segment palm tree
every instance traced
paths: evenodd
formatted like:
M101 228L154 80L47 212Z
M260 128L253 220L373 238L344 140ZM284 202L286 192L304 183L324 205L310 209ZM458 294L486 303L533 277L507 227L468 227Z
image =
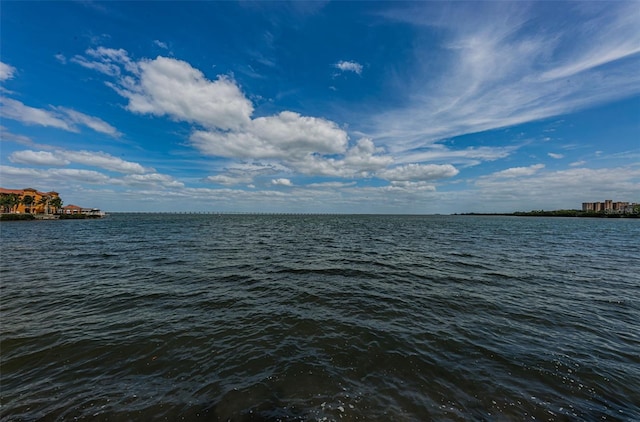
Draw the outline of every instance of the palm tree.
M20 196L18 194L12 193L8 195L8 207L9 205L10 212L14 212L14 210L21 202Z
M49 203L51 199L49 195L43 195L37 203L37 205L43 205L44 207L44 212L42 213L49 214Z
M30 195L26 195L22 198L22 202L25 206L25 212L26 214L28 209L30 214L32 212L31 207L34 202L34 197L33 197Z
M11 205L12 207L11 199L9 194L4 194L0 196L0 210L3 214L4 213L8 210L10 210Z
M56 211L56 213L59 213L59 211L63 204L63 202L60 197L55 197L51 199L49 203L49 206L54 208Z

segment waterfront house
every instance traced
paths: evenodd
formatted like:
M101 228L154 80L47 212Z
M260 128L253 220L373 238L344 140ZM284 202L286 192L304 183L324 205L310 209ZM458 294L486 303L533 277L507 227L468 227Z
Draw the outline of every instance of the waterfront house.
M60 213L67 215L73 215L82 214L82 212L83 208L79 206L71 204L62 207L62 212Z

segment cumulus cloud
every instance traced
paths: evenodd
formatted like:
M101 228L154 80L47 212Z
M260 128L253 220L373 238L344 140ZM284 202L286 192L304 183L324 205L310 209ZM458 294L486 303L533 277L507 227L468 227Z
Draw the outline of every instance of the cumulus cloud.
M293 186L293 184L289 179L285 178L278 178L272 180L272 184L278 186Z
M250 117L253 112L253 106L233 80L225 76L220 76L214 81L208 80L203 73L184 61L159 56L153 60L143 60L134 65L126 59L122 64L135 69L134 77L121 78L118 85L112 85L117 92L129 100L127 109L135 113L167 116L175 120L190 122L212 129L230 130L239 128L250 123Z
M317 117L305 116L288 110L272 115L253 118L253 105L233 79L222 75L211 81L200 71L184 61L160 56L152 60L132 61L124 50L101 49L91 50L90 58L101 64L119 66L119 70L107 72L115 77L115 81L109 85L128 100L127 109L135 113L165 116L175 120L188 122L194 125L190 138L191 144L204 155L246 160L264 160L281 163L290 171L296 171L306 175L316 175L336 177L370 177L377 176L394 181L422 181L454 176L459 171L450 164L429 165L410 164L385 171L395 160L385 149L377 147L370 138L363 138L354 143L350 141L346 131L332 121ZM223 185L245 184L253 182L255 174L233 171L206 177L206 181ZM509 153L506 149L493 151L489 147L466 151L467 156L498 157ZM340 70L361 73L362 67L359 63L343 61L335 64ZM452 152L430 151L444 156Z
M262 117L252 120L246 124L242 131L194 131L191 137L192 144L206 155L240 158L286 158L299 157L312 153L343 153L347 144L347 134L334 123L323 119L311 117L305 117L293 112L282 112L276 116Z
M385 179L398 182L423 181L430 181L455 176L460 172L453 165L447 164L443 165L431 164L414 164L416 163L400 166L380 172L379 176Z
M104 72L115 76L115 81L109 85L128 100L127 110L135 113L157 115L194 124L194 129L190 137L191 144L205 155L248 160L271 160L280 162L289 168L308 174L339 176L366 176L391 164L392 158L376 147L371 139L361 139L349 148L349 138L346 132L333 121L317 117L305 116L288 110L269 116L253 117L253 105L233 79L220 75L214 80L207 79L203 73L184 61L160 56L155 59L133 62L125 51L100 48L91 51L91 59L100 64L119 66L119 70ZM211 175L206 180L213 183L230 184L248 181L248 175ZM353 65L345 64L344 68L354 70Z
M11 79L14 77L16 70L14 67L0 61L0 82Z
M363 69L362 65L354 61L340 61L336 63L333 66L343 72L352 72L361 75Z

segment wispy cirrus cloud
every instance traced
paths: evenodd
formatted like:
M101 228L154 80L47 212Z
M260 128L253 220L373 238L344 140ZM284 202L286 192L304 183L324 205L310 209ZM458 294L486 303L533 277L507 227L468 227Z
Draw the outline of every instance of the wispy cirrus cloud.
M161 41L156 39L156 40L153 41L154 45L155 45L160 48L166 50L168 49L168 47L167 43Z
M117 137L121 136L117 129L101 119L96 117L90 116L68 108L62 107L52 107L49 109L42 109L28 106L17 100L9 98L0 98L0 109L3 117L18 121L28 125L34 125L57 128L67 131L76 133L80 132L78 126L85 126L97 132L103 133L113 137Z
M28 125L36 125L56 128L72 132L78 132L78 129L52 111L31 107L26 105L19 101L8 98L0 98L0 107L3 117L19 121Z
M66 166L72 163L80 164L126 174L144 174L156 171L151 168L146 168L137 163L123 160L119 158L103 152L79 151L60 150L52 151L43 151L23 150L21 151L16 151L9 155L9 160L14 163L29 165L46 166Z
M534 174L546 166L543 164L536 164L531 166L523 167L515 167L506 169L492 174L485 177L494 178L511 178L523 176L530 176Z
M55 107L54 109L62 114L66 120L74 124L85 126L97 132L105 134L114 137L120 137L121 133L116 128L99 118L85 114L69 108L63 107Z
M13 78L16 72L16 69L12 66L0 61L0 82L11 79Z
M505 177L505 173L501 172L485 177L479 178L475 183L478 189L475 193L480 197L509 197L514 202L523 197L520 192L525 191L530 195L532 203L544 197L550 206L571 203L576 206L590 198L603 198L611 193L611 186L615 185L618 195L632 199L640 190L640 168L636 166L597 169L583 168L574 168L563 170L543 172L537 173L542 167L534 169L532 165L531 167L521 169L510 169L509 177ZM553 190L549 190L549 186L553 186ZM515 209L523 209L519 207Z
M640 72L636 72L640 62L640 32L636 29L640 18L640 10L634 2L571 4L561 8L555 3L455 3L427 3L392 6L383 14L386 18L411 24L425 34L437 35L443 42L438 49L428 49L417 42L415 50L416 60L414 77L397 82L397 91L405 94L408 99L405 106L375 114L371 118L371 133L385 142L394 151L405 151L434 143L440 139L538 120L640 93Z

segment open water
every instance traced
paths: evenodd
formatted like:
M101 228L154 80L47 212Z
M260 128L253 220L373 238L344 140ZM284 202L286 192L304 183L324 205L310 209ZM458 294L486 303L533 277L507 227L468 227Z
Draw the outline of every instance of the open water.
M640 220L447 216L321 216L114 214L100 220L9 222L1 224L0 419L4 421L61 420L230 420L235 421L322 420L348 421L509 420L603 420L640 421Z

